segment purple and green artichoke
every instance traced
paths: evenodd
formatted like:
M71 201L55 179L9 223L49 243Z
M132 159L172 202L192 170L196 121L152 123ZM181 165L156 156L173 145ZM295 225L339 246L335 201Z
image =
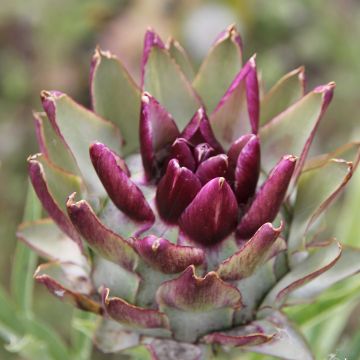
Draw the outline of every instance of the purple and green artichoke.
M246 350L288 359L311 359L312 355L304 339L282 311L282 307L313 299L319 292L359 270L359 262L354 260L355 249L343 247L327 233L323 214L350 179L359 159L357 143L348 144L330 153L309 158L308 154L317 129L332 99L335 84L331 82L306 92L304 68L300 67L284 76L269 91L265 91L258 74L255 55L242 65L242 42L235 28L230 27L219 35L196 74L183 48L172 38L165 44L153 30L146 32L141 67L141 84L137 85L119 60L108 52L96 49L91 66L91 110L85 108L60 91L42 91L41 96L44 113L35 113L36 133L41 153L28 157L29 173L33 188L50 218L20 225L18 236L50 263L39 265L34 278L57 297L83 310L98 314L100 318L94 341L103 352L124 352L138 359L229 359Z

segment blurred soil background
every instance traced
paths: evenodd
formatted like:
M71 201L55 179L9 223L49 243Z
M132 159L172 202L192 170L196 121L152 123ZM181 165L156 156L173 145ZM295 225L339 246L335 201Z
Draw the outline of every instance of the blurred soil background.
M334 80L337 84L334 100L322 125L313 150L323 152L343 143L360 137L360 2L356 0L310 0L298 1L276 0L233 0L216 1L194 0L61 0L1 0L0 9L0 235L1 242L0 261L0 279L5 288L9 286L11 263L16 242L15 233L22 216L27 184L26 156L38 152L33 126L32 110L40 110L39 92L43 89L56 89L67 93L80 102L89 106L88 79L91 56L96 45L119 56L136 79L138 79L143 35L148 25L157 30L164 39L172 35L180 41L190 54L194 62L198 65L217 33L231 23L235 23L242 35L246 58L258 51L257 59L262 79L267 89L284 74L301 65L306 65L307 88ZM360 225L356 222L360 212L360 179L358 175L351 185L351 191L342 203L343 209L336 219L343 223L334 230L347 242L360 244ZM70 307L55 300L42 289L36 286L37 293L35 308L39 317L54 327L67 339L71 313ZM359 322L353 321L347 323L341 336L351 336L359 327ZM17 359L18 357L4 351L1 346L0 359ZM104 358L95 352L94 358Z

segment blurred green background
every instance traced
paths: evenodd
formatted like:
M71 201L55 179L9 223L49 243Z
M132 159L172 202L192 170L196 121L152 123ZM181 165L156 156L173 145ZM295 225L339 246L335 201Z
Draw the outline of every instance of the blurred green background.
M74 0L6 0L1 2L0 11L0 235L1 242L0 263L0 279L4 287L8 290L12 262L16 242L15 233L22 216L27 184L26 173L26 156L38 152L33 127L32 110L40 110L39 94L41 89L57 89L69 94L78 101L89 105L88 74L93 50L98 43L103 49L110 50L121 58L135 78L139 79L139 67L143 33L151 25L166 39L170 34L178 38L198 65L216 34L230 23L236 23L243 37L246 58L256 51L261 77L267 88L285 73L301 65L305 64L309 90L312 86L334 80L337 84L335 98L317 136L314 151L322 152L348 141L360 138L360 2L356 0L305 0L301 1L281 0L226 0L222 1L188 0ZM303 327L319 359L360 359L360 327L359 294L351 295L335 308L331 308L315 320L308 321L304 309L295 310L291 314ZM342 197L333 213L335 220L331 223L340 240L360 246L360 174L351 183L346 195ZM46 323L52 326L68 341L72 310L49 295L41 288L36 287L35 314ZM0 359L23 359L13 347L10 353L5 351L1 342ZM358 275L346 285L350 290L360 283ZM345 285L331 290L334 297L345 292ZM93 357L111 359L116 356L98 354L95 349Z

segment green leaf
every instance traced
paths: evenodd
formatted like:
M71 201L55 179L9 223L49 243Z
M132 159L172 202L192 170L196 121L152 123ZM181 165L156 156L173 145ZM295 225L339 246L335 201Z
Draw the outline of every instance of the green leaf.
M258 231L248 240L246 244L219 265L216 271L222 280L240 280L250 276L258 269L275 253L279 251L278 249L285 249L286 245L283 240L279 239L279 242L276 241L283 228L275 228L272 224L266 223L260 227Z
M9 344L17 341L19 337L16 332L14 332L12 328L5 325L0 320L0 338L5 342Z
M61 231L51 219L43 219L24 223L19 226L17 233L18 238L23 241L39 255L53 261L70 262L77 264L86 268L87 266L87 259L83 256L79 247L73 240L66 236L63 231Z
M136 332L134 332L128 329L124 329L122 325L115 321L105 318L101 318L96 331L94 339L94 342L101 351L105 353L114 353L129 348L131 348L138 345L140 341L140 335Z
M314 327L305 331L305 335L308 339L314 352L318 358L326 359L329 354L336 352L337 348L338 341L349 319L350 313L354 310L355 304L349 304L345 307L339 307L338 311L329 318L322 322L318 324Z
M68 359L69 355L65 345L55 332L51 328L46 325L41 323L34 319L27 319L22 318L21 321L24 327L24 332L14 332L14 330L5 326L0 323L0 336L8 343L5 347L7 351L20 354L22 358L32 360L37 359L60 360Z
M346 191L344 200L341 207L338 211L342 214L341 221L337 221L335 231L337 237L342 240L342 242L346 244L355 246L359 246L360 232L360 228L357 216L353 216L360 213L360 171L356 171L351 181L348 186Z
M195 274L195 268L192 264L176 279L164 282L158 289L156 295L156 299L159 306L159 310L168 316L174 336L178 341L189 342L193 342L198 338L212 331L219 330L231 326L235 310L239 309L242 305L240 292L233 286L227 283L223 282L215 272L210 272L204 277L197 277ZM196 322L197 326L193 327Z
M32 357L32 355L39 352L48 358L59 360L66 359L68 355L66 347L62 341L52 329L33 318L25 318L21 315L19 316L13 304L2 288L0 288L0 335L8 345L5 347L12 352L18 352L31 360L36 359L42 359L42 357ZM31 339L32 344L28 344Z
M68 358L68 354L65 346L57 335L48 327L42 324L33 318L32 308L34 283L33 278L37 258L36 254L23 243L18 242L11 275L11 297L15 303L15 307L18 312L10 309L6 302L1 304L2 311L8 310L14 318L14 322L9 322L9 318L4 317L0 320L8 322L7 324L13 333L12 337L8 339L10 342L7 349L12 352L18 352L26 358L32 359L51 359L60 360ZM25 208L25 212L23 217L24 221L34 221L41 217L41 207L39 202L32 187L29 185ZM2 295L2 300L6 297Z
M18 242L16 247L11 274L11 296L20 312L29 317L32 315L33 290L34 283L32 278L36 265L37 257L35 253L24 244L20 242ZM29 184L23 219L25 221L32 221L41 217L41 206L32 187Z
M360 287L359 279L355 280L351 286L344 286L341 284L325 292L320 297L319 296L314 304L308 304L308 303L286 308L285 311L291 319L292 319L300 326L304 328L310 328L331 317L336 312L347 307L352 303L356 303L360 297L359 293Z
M353 335L352 339L348 345L347 343L346 351L345 353L349 360L350 359L359 359L360 357L360 329Z
M261 126L265 124L283 111L304 96L305 87L304 80L305 82L304 67L299 67L282 77L265 95L261 101L260 124Z
M315 303L310 304L298 305L290 308L286 308L286 312L288 316L297 322L301 327L316 353L319 358L325 358L331 352L337 352L338 347L338 340L346 325L349 317L358 303L360 298L360 286L359 277L353 277L345 282L341 282L325 292L321 296L317 298ZM347 357L350 359L356 359L356 357ZM349 354L346 350L343 354Z
M153 303L154 295L161 284L169 280L176 278L179 274L165 274L161 272L154 269L150 266L144 262L140 262L139 266L136 270L139 275L140 275L142 282L136 295L136 302L139 306L148 307Z
M54 358L48 352L45 344L41 340L34 338L30 335L25 335L27 336L15 338L7 345L5 347L6 350L13 353L18 353L24 359L32 360L36 359L49 360L53 360Z
M136 297L139 290L139 286L142 279L136 274L125 269L119 265L100 256L96 255L93 261L92 278L95 288L99 288L101 286L110 288L112 296L120 297L132 303L135 302Z
M35 120L36 132L37 137L41 152L54 164L64 170L71 173L75 174L79 174L79 170L77 166L74 158L70 151L64 142L54 130L48 118L45 113L34 113L33 115Z
M191 360L205 359L210 360L214 360L214 358L221 360L221 357L213 357L209 354L205 354L202 350L208 349L208 346L200 346L193 344L186 343L182 343L177 341L165 339L158 339L150 339L145 342L151 354L151 359L155 360L176 360L180 354L182 359ZM147 359L144 355L143 360Z
M126 355L130 357L130 359L137 360L153 360L153 357L152 357L150 352L149 351L145 346L141 345L142 346L137 346L129 349L122 352L122 354Z
M324 86L317 87L290 107L281 113L261 128L259 133L262 146L262 159L261 163L264 171L269 172L276 163L284 154L288 154L300 157L297 165L300 169L305 159L319 123L325 112L331 100L335 83L330 83Z
M74 359L83 360L87 360L91 358L92 348L92 338L95 331L95 326L96 315L86 312L75 309L73 314L72 327L72 347L71 352Z
M309 254L307 258L298 264L277 283L266 296L261 306L265 308L269 306L274 308L278 308L282 306L286 300L287 296L292 292L301 286L304 285L323 273L333 266L339 258L341 254L341 248L339 243L335 241L330 241L326 244L322 244Z
M301 287L291 294L291 299L311 299L315 297L322 292L333 285L338 282L354 275L360 272L360 249L343 245L342 250L341 256L334 266L322 274L320 276Z
M101 211L98 215L100 220L103 225L110 229L115 233L126 239L132 236L137 232L139 227L137 223L133 221L129 221L129 217L125 213L118 209L115 205L110 199L106 199L106 200ZM140 189L144 192L142 188Z
M9 331L17 333L21 333L24 329L23 323L20 321L16 313L16 306L14 306L13 299L7 294L2 286L0 286L0 323L2 327L4 327L4 337L7 332L6 327Z
M188 56L188 55L183 48L176 40L172 39L171 38L167 44L166 43L166 47L168 50L170 55L179 66L182 71L186 76L188 80L192 81L195 75L193 67Z
M274 261L268 261L267 263L261 266L258 270L250 276L235 283L241 294L242 298L241 300L244 306L244 307L237 310L236 309L234 317L237 323L243 323L249 321L253 316L258 306L261 302L264 297L276 283L276 278L274 272Z
M200 104L191 86L188 82L185 76L166 50L153 45L148 60L145 67L144 82L144 90L148 92L159 101L160 104L173 116L180 131L182 131L198 109Z
M257 81L255 56L248 61L236 76L231 84L210 116L210 120L211 126L215 135L225 150L228 150L233 142L243 135L251 132L258 133L258 86Z
M304 170L308 170L314 168L324 165L332 159L336 158L351 162L354 164L354 168L356 168L360 160L360 141L355 141L346 143L338 147L334 150L328 153L322 154L308 159L304 166Z
M63 213L67 214L66 203L68 196L75 192L80 196L84 191L83 185L81 179L77 176L66 172L54 166L41 154L37 154L37 155L30 157L28 161L31 162L36 162L40 164L42 172L51 195Z
M208 113L212 113L215 108L237 74L240 70L242 65L242 52L240 44L239 36L235 28L230 26L215 43L210 50L207 56L203 62L194 80L193 85L195 89L203 100Z
M103 117L111 121L119 127L123 140L122 154L125 156L137 151L139 147L139 132L140 90L123 65L117 58L109 53L97 49L93 58L91 81L92 103L94 111Z
M68 197L70 195L74 192L80 192L82 183L80 178L52 165L41 153L28 158L28 171L32 184L37 195L44 208L60 228L66 234L80 245L82 240L67 215L65 204Z
M74 318L73 316L72 325L73 329L80 333L84 334L85 335L90 338L92 338L95 332L97 327L96 323L97 323L99 319L94 316L94 314L84 312L77 309L75 309ZM77 315L79 311L80 311L81 315L82 316L77 316Z
M339 358L357 359L357 357L351 357L350 348L345 340L349 338L347 334L352 335L348 331L343 332L356 313L354 310L358 306L360 299L360 278L358 274L333 286L316 299L316 303L305 306L303 305L287 309L292 313L295 313L295 318L298 319L306 318L302 327L309 339L314 336L313 344L316 351L325 350L324 355L333 352L337 354ZM327 336L326 341L321 335ZM317 344L319 342L323 343L325 344ZM340 356L344 353L344 357Z
M54 127L70 148L80 170L84 180L87 184L90 192L89 196L96 195L105 195L105 190L97 176L90 159L89 152L89 146L96 141L104 143L114 151L120 153L121 145L121 138L118 129L110 122L99 117L94 113L90 111L78 104L66 95L62 93L43 91L42 94L43 105Z
M47 325L35 319L30 319L26 321L26 334L30 334L34 339L37 339L43 343L46 348L52 359L61 360L68 359L69 354L66 345L56 332L51 328ZM41 358L35 358L36 359L43 359Z
M299 178L295 202L293 206L293 219L291 225L288 241L288 247L290 254L300 249L304 250L306 243L306 235L310 230L314 231L319 222L316 221L325 211L351 178L353 170L352 164L342 160L333 159L315 166L315 165L302 173Z
M42 264L38 267L34 276L37 282L43 284L52 295L63 301L71 303L74 306L86 311L97 313L101 312L100 304L91 297L91 295L94 291L93 285L90 278L89 279L88 269L85 269L78 265L69 262L65 263L51 262L53 263Z
M285 358L289 360L310 360L314 359L312 354L304 338L294 325L289 321L285 315L279 312L273 312L264 319L254 322L261 327L268 328L268 330L276 333L273 340L263 344L249 347L245 350L256 352L261 354L274 356L276 357Z

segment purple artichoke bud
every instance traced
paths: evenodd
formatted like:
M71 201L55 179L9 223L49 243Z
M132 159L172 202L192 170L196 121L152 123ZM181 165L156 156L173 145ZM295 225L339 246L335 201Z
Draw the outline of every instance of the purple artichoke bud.
M216 152L223 152L222 148L216 139L211 128L209 121L205 112L204 108L201 107L195 114L181 134L182 137L186 139L195 146L202 143L206 143L210 145Z
M228 169L228 159L226 155L222 154L214 156L207 159L200 163L196 171L196 175L200 180L203 185L212 179L216 177L226 177Z
M266 93L260 95L255 56L243 64L241 39L234 26L230 26L218 36L196 74L184 49L174 39L164 43L154 31L148 30L145 36L141 68L141 83L138 87L123 65L115 56L97 49L91 65L91 91L92 111L86 109L59 91L42 91L41 96L45 114L35 113L36 134L42 154L29 157L29 177L37 195L50 218L23 224L19 227L18 237L50 262L39 266L34 277L55 296L102 317L95 335L95 344L107 353L130 349L134 358L167 359L173 354L184 360L207 359L214 345L222 358L248 350L272 356L297 360L313 358L303 338L282 312L280 308L302 300L309 301L322 290L348 275L360 271L360 251L341 246L334 240L318 242L322 231L321 217L348 182L359 160L359 144L353 143L320 157L307 158L316 131L333 95L335 84L330 83L305 93L303 68L296 69L285 76ZM350 153L355 154L353 161L337 159ZM260 170L265 181L259 186Z
M249 60L250 69L248 74L246 78L246 94L251 127L253 133L255 134L258 132L259 122L259 90L257 74L256 66L255 57L254 57Z
M141 100L140 133L140 141L143 164L147 180L150 180L152 177L157 176L160 168L169 151L168 147L172 144L179 134L179 132L175 123L171 116L153 97L146 93L144 93Z
M244 146L241 150L238 156L236 163L234 178L235 178L235 184L234 186L236 195L239 203L246 203L249 198L254 194L259 176L260 172L260 145L258 137L253 135Z
M241 239L246 239L252 236L261 225L267 222L272 222L275 218L279 210L284 198L293 173L295 168L296 160L295 156L288 155L283 157L273 169L269 175L268 179L264 183L258 192L246 213L242 219L237 229L237 234Z
M199 164L207 159L212 156L215 155L215 151L209 144L205 143L201 143L196 146L194 150L194 157L196 161L197 164Z
M201 188L201 184L198 178L191 171L184 167L181 167L176 159L172 159L169 163L165 174L157 186L156 199L157 208L162 219L170 223L175 223L185 209L191 202Z
M180 219L180 227L192 240L203 245L213 245L222 240L233 231L236 226L238 211L238 207L234 193L226 181L224 177L218 177L213 179L204 185L195 198L185 210Z
M232 143L227 153L229 161L229 167L230 171L234 176L236 166L237 164L237 160L241 151L251 138L253 138L253 134L245 134L247 135L242 135L242 136Z
M137 221L144 222L154 222L154 215L143 194L136 184L129 178L129 172L123 160L103 144L99 143L96 143L90 146L90 156L94 167L110 198L118 208L131 218Z
M182 138L178 138L173 144L171 148L170 154L170 158L174 158L177 159L180 165L185 167L194 172L196 168L196 164L195 159L193 153L191 149L191 145L188 142L188 141Z

